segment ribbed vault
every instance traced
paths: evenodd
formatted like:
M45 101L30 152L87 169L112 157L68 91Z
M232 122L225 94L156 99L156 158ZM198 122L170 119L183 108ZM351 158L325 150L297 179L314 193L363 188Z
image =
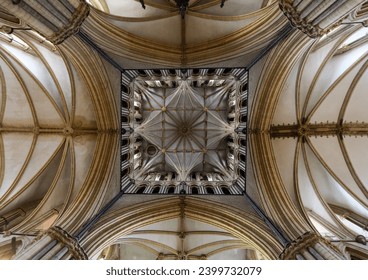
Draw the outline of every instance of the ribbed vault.
M317 232L331 240L352 239L359 234L367 236L368 213L367 160L368 115L366 110L367 56L367 1L329 1L328 17L324 18L316 2L309 0L287 1L315 16L319 13L326 29L314 34L315 40L306 36L309 26L291 6L286 17L278 7L278 1L225 1L225 8L220 8L220 0L191 0L185 16L180 16L174 1L145 0L146 10L142 9L140 1L89 0L92 9L83 1L71 0L48 2L22 0L21 4L8 0L0 4L0 83L0 230L6 232L0 243L0 257L9 258L18 247L23 252L16 257L50 258L71 258L78 255L71 249L75 244L83 258L112 255L118 246L137 246L155 258L193 259L215 256L234 250L253 250L258 256L241 251L242 256L274 259L283 256L287 258L317 258L316 250L297 252L299 241L323 242L323 258L343 258L337 249L312 232ZM270 218L256 214L240 196L200 198L182 196L179 181L191 181L185 187L186 194L238 194L243 191L246 177L255 180L245 189ZM54 226L58 227L38 238L40 249L18 239L11 247L12 234L26 234L30 239ZM364 247L358 243L348 249L357 255L366 256ZM132 193L174 195L164 199L132 195ZM193 68L203 76L195 81L178 78L195 73ZM70 237L64 245L53 239L57 233ZM243 80L240 88L231 75L240 71ZM240 97L231 104L228 99L238 88ZM247 124L248 96L252 99L250 120ZM37 17L26 11L29 7L40 8ZM42 251L48 242L55 247L42 256ZM251 91L249 96L247 66L252 66L249 78ZM217 183L219 175L226 178L227 185ZM116 195L121 188L128 191L121 197ZM55 42L55 46L29 27ZM250 157L245 156L248 138ZM201 79L207 83L205 87L197 86ZM252 166L246 174L246 161ZM274 235L286 235L278 241ZM291 27L287 17L298 27ZM336 7L341 4L344 16ZM229 114L228 105L235 110ZM8 12L5 6L21 19ZM95 216L102 207L102 215Z
M216 254L231 258L232 254L226 255L224 252L234 250L248 250L255 251L259 253L249 255L244 251L239 252L233 251L233 254L244 254L239 258L255 257L259 258L274 259L280 252L280 246L256 214L249 209L245 211L208 200L189 197L185 198L173 197L138 204L133 206L118 208L114 209L108 213L96 225L84 242L85 247L91 256L95 258L106 256L107 250L116 250L116 247L105 249L115 244L131 244L145 249L145 253L138 251L136 256L145 259L159 258L176 259L186 259L215 258ZM96 242L95 236L104 236Z
M35 210L24 220L25 224L32 219L41 221L50 210L54 209L61 215L77 195L86 177L94 155L94 151L97 139L97 126L95 112L86 108L93 107L88 91L63 51L47 44L39 44L39 38L33 32L28 35L22 34L1 35L6 39L11 40L11 45L7 42L0 42L1 63L0 74L1 93L0 128L0 156L1 160L0 165L0 213L3 214L39 200Z
M99 4L93 4L98 1L90 1L97 9L92 9L89 17L82 28L83 32L89 35L94 41L100 47L125 68L137 68L137 63L131 60L140 61L140 68L163 67L218 65L238 66L242 67L251 61L265 47L275 38L275 33L287 23L278 10L277 1L244 1L238 0L228 1L224 7L220 8L220 0L189 1L189 7L184 18L181 17L174 1L145 1L146 10L142 8L140 2L135 0L117 1L106 0L106 9ZM255 41L257 28L262 28L265 34L257 37L257 44ZM106 34L110 37L109 44L105 42ZM223 44L224 40L228 43Z
M316 231L331 239L345 239L352 240L358 235L367 235L365 224L368 216L367 203L367 188L364 167L364 154L366 150L365 140L367 136L366 123L366 112L362 106L367 102L364 93L366 70L366 31L358 26L340 28L318 40L306 42L295 33L270 56L263 66L253 113L251 117L250 143L254 166L259 182L261 199L270 199L268 192L280 193L279 201L284 201L282 207L295 206L287 215L302 215ZM294 51L288 51L290 56L288 65L278 64L280 72L272 68L277 61L281 61L283 48L294 40ZM285 223L285 218L269 213L281 224ZM270 202L263 204L268 209L278 207L276 204L269 208ZM278 192L279 188L283 189L288 195ZM272 154L267 160L263 154ZM266 93L267 85L272 93ZM273 176L272 183L266 177ZM271 80L280 82L268 84ZM265 108L268 113L262 117ZM347 210L342 216L341 209ZM259 104L265 104L262 109Z
M363 104L367 102L365 91L367 76L367 56L368 46L366 42L366 30L357 26L349 28L342 35L326 44L325 37L313 43L295 67L295 75L289 77L282 94L272 122L271 135L276 158L284 183L294 200L322 233L332 237L351 239L358 234L367 235L367 231L356 222L351 222L339 213L334 212L334 207L339 206L363 218L367 221L368 217L368 183L365 170L366 163L367 117L366 110ZM283 106L290 106L291 110L285 111Z
M67 218L71 209L75 218L79 208L88 207L91 212L96 211L95 207L89 208L88 204L78 203L89 198L88 193L93 194L92 200L101 199L106 191L99 187L91 188L91 179L98 185L109 176L115 155L109 151L117 148L118 137L116 133L117 121L117 112L101 110L101 106L114 106L114 100L100 94L102 86L106 93L110 91L106 78L100 85L92 85L86 76L85 65L98 65L102 61L93 54L86 57L90 62L79 64L72 50L91 52L75 41L72 48L55 46L32 31L7 34L1 32L0 51L0 171L0 215L2 219L0 226L2 231L7 230L24 234L38 233L66 219L72 228L84 222L85 216L75 220ZM108 171L99 175L90 171L97 167L96 161L103 164ZM93 74L96 81L105 74L103 70L100 75ZM101 145L104 146L105 156L101 151ZM105 66L99 65L101 71ZM98 98L94 93L99 92Z
M239 84L234 78L229 77L225 79L205 80L189 78L184 80L173 80L169 82L176 85L172 87L162 87L160 81L155 81L160 85L155 87L155 82L135 80L133 92L139 95L139 99L134 101L134 103L142 102L142 109L140 113L142 117L141 123L133 123L134 132L156 148L156 153L152 155L148 154L144 160L146 166L152 166L150 169L144 168L132 176L136 180L141 180L140 176L156 170L151 168L161 162L161 171L166 172L174 171L178 181L187 181L192 172L217 172L222 176L224 181L232 181L237 178L237 174L227 168L226 158L227 150L226 137L230 135L235 138L234 142L238 142L234 131L238 123L239 116L235 117L236 121L230 123L228 117L231 102L228 95L233 95L236 103ZM147 156L152 158L148 160Z

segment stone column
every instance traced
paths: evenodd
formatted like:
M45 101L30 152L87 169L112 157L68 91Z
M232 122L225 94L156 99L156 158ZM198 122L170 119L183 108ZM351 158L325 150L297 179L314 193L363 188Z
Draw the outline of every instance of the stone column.
M280 255L280 259L287 260L342 260L346 259L337 247L333 245L327 240L316 234L311 232L307 232L293 241L288 244Z
M34 260L53 260L68 259L87 260L88 258L82 247L80 245L77 239L72 236L67 232L61 228L56 226L50 229L41 235L37 237L34 241L21 252L16 255L13 259Z
M23 21L33 29L39 33L48 40L54 44L59 44L72 35L78 32L81 25L89 13L89 5L83 0L55 0L51 1L37 0L2 0L0 3L0 7L4 9L16 17Z
M316 38L328 33L332 29L340 25L342 19L362 4L365 0L351 0L347 1L343 0L279 0L279 5L284 14L288 17L292 25L298 28L312 38Z

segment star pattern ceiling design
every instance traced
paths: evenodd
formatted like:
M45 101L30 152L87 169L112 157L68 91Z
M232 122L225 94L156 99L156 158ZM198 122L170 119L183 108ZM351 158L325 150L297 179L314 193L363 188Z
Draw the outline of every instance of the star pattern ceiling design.
M173 87L157 87L157 83L161 85L159 81L153 82L136 81L133 85L142 98L142 123L134 125L134 131L147 141L155 146L159 152L157 156L163 156L164 162L177 173L179 181L186 181L192 171L211 171L218 172L229 178L234 178L235 175L228 171L226 165L226 144L223 140L234 132L235 126L228 122L228 93L236 88L236 79L222 80L202 80L185 79L176 81Z

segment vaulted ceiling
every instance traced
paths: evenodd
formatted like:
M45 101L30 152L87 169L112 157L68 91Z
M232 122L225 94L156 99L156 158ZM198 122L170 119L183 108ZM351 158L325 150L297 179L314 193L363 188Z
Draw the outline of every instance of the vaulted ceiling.
M327 36L310 45L293 69L284 86L272 120L271 135L273 147L277 164L286 189L294 201L313 222L317 227L321 228L318 220L324 219L329 222L324 225L326 234L334 235L338 232L343 235L352 237L358 234L368 235L366 231L349 222L342 217L344 213L354 212L367 219L368 215L368 182L365 170L367 157L368 117L365 105L368 101L365 91L367 84L367 31L357 26L349 29L342 35L334 38L333 33L329 36L334 39L327 41Z
M1 64L0 73L1 90L0 131L1 166L0 177L0 213L4 214L10 210L20 208L38 201L33 207L34 211L27 218L24 222L41 217L53 208L59 214L63 213L70 203L75 198L84 182L91 164L97 139L97 125L94 111L87 109L92 107L92 102L85 84L62 50L56 48L50 44L39 44L39 37L33 33L28 34L10 35L1 34L6 41L0 41Z
M249 168L247 190L272 219L291 237L296 237L312 228L331 239L351 239L360 234L367 236L368 206L367 148L368 122L366 86L368 41L366 28L360 24L341 27L319 39L311 39L295 29L250 70ZM13 211L23 217L11 230L31 234L57 224L75 231L119 190L119 124L120 72L107 63L94 51L75 38L68 39L65 44L55 46L32 31L17 30L11 34L0 32L0 216ZM192 0L183 20L178 13L174 1L145 1L147 9L142 9L140 1L89 0L94 7L80 31L89 34L96 46L122 67L133 68L222 66L226 67L245 66L253 61L287 23L275 1L226 1L222 9L219 0ZM162 254L169 258L177 258L203 255L215 258L275 258L278 247L272 248L272 253L262 254L257 246L236 232L200 219L194 210L185 219L173 205L176 214L151 223L147 221L121 235L114 233L114 240L98 247L93 253L96 258L117 253L117 244L133 254L125 257L158 258ZM208 103L185 83L171 92L167 102L146 108L146 122L137 126L137 131L161 149L216 150L230 129L217 103L227 91L222 88L214 93L217 97ZM213 124L212 143L196 143L192 138L201 138L200 132L191 132L194 125L202 126L205 122ZM166 144L156 130L163 127L156 118L172 124L171 128L182 136ZM208 116L203 119L183 115L177 107L193 104L193 111L207 107ZM165 160L184 177L193 160L180 167L172 156ZM1 9L0 17L13 26L27 26ZM152 96L153 87L141 89L146 99L152 101L160 97ZM241 209L244 205L230 199L222 202ZM164 215L165 209L146 210L151 215ZM142 201L132 200L123 207L131 207L129 203L141 205ZM184 242L182 232L189 232ZM142 250L133 256L137 246ZM191 93L183 99L183 91Z
M82 29L90 34L98 45L107 52L118 62L126 68L149 68L155 65L156 67L199 66L217 65L221 67L228 66L238 66L242 67L252 61L262 48L268 45L275 35L286 23L285 19L278 11L277 1L262 1L258 0L244 1L240 0L226 1L225 6L220 8L220 0L213 0L189 1L189 7L183 19L180 15L174 1L145 1L146 10L142 8L140 2L134 0L118 1L90 1L97 9L91 11L91 17L97 21L86 23ZM262 36L257 35L257 30L260 26L265 27ZM104 39L108 33L110 38L109 45ZM150 62L143 58L147 55L151 57ZM99 27L95 26L98 21ZM135 63L130 60L135 59Z

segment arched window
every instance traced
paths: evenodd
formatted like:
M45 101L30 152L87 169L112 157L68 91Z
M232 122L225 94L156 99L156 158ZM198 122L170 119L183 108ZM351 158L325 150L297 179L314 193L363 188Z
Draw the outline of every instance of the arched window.
M169 194L173 194L175 191L175 187L173 186L171 187L169 187L168 192Z
M121 101L121 106L125 108L128 108L128 102L124 100Z
M228 187L223 186L222 188L221 186L221 189L223 193L223 194L228 195L230 195L231 194L228 188Z
M232 69L230 68L225 68L223 74L226 75L231 73Z
M128 88L124 85L122 85L121 90L126 93L128 93Z
M245 177L245 172L242 170L240 170L240 175L245 178L246 176Z
M154 69L153 71L155 75L161 75L161 71L157 69Z
M146 188L147 187L139 187L138 191L137 189L137 194L143 194Z
M206 192L209 194L214 194L214 189L211 187L206 187Z
M129 168L125 169L121 171L121 176L127 175L129 172Z
M240 154L240 159L245 162L246 160L246 158L244 154Z
M192 194L198 194L199 192L198 193L198 188L196 187L192 187L191 190Z
M158 194L160 190L160 186L157 186L153 189L152 193L154 194Z

